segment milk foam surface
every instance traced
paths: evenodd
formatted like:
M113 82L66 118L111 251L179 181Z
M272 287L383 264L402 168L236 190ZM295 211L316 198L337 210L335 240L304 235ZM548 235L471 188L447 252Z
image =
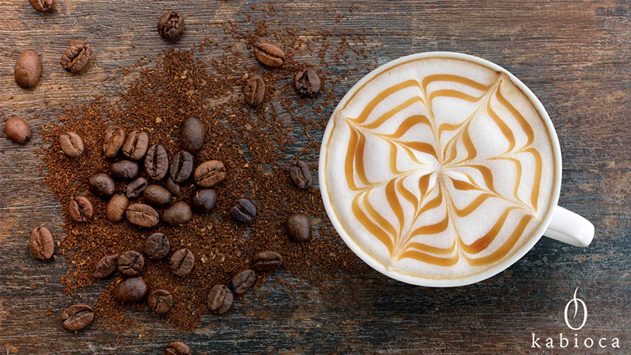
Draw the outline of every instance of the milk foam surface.
M332 206L340 222L356 244L386 268L424 278L460 278L481 272L505 260L528 240L548 212L555 179L552 143L544 122L531 102L506 75L468 61L444 58L429 58L409 61L380 73L356 92L346 105L334 113L335 125L327 144L326 167L326 183Z

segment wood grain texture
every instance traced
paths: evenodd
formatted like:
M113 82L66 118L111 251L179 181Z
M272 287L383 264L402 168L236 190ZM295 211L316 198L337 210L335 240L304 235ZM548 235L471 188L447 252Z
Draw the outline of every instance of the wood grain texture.
M29 230L45 222L57 238L62 232L63 219L61 207L44 186L36 165L42 163L33 151L41 144L41 126L55 121L61 112L60 103L88 101L99 93L121 91L123 79L111 76L122 66L128 66L145 57L153 58L169 46L187 48L209 36L221 34L224 21L247 21L237 11L262 19L261 0L164 1L130 0L58 0L55 13L37 14L26 0L0 1L0 124L15 115L30 121L34 136L32 144L17 146L0 134L0 354L159 354L171 339L185 339L198 354L261 353L334 353L513 354L566 353L570 351L530 349L532 331L542 337L579 334L579 338L620 338L621 349L580 349L572 353L631 354L631 210L628 203L631 190L631 121L627 115L631 103L630 26L631 6L627 0L571 1L565 0L447 1L352 1L298 1L275 5L297 15L282 20L282 24L303 24L309 30L334 27L366 37L367 46L376 46L377 64L372 58L352 64L363 69L348 80L348 87L379 64L416 52L443 50L464 52L486 58L505 67L528 85L545 105L557 129L563 154L563 183L560 204L594 222L597 234L590 248L579 249L543 238L521 261L494 278L469 287L445 289L413 287L374 275L340 286L336 295L323 294L323 290L282 272L274 275L297 287L294 291L265 284L260 292L269 294L262 300L251 294L220 319L204 316L202 327L190 335L165 326L147 311L129 311L142 327L118 338L97 324L78 334L67 333L59 324L60 311L78 301L94 303L103 283L79 292L75 297L64 296L60 278L68 268L62 257L43 264L29 255L28 236ZM45 66L38 88L27 92L13 82L13 68L20 51L36 48ZM60 55L73 39L88 39L95 49L95 59L85 74L76 77L63 71L58 63ZM187 17L186 35L175 45L166 45L154 28L161 12L176 8ZM563 322L563 309L577 287L590 312L586 327L572 333ZM322 17L316 20L300 17L301 9L322 8Z

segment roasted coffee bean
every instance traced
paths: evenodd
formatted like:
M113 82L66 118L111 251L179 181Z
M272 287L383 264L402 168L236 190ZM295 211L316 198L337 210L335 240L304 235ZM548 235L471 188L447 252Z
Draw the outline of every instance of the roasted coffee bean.
M285 59L285 54L281 49L274 45L267 43L259 43L255 45L254 52L255 56L257 60L265 65L272 67L279 67L284 63Z
M53 237L51 233L46 227L42 226L31 230L30 235L30 248L32 253L37 259L41 260L45 260L49 259L53 256L55 248Z
M144 252L147 257L152 260L158 260L163 258L169 253L170 249L170 243L168 239L164 234L160 233L154 233L146 240Z
M78 43L70 46L63 54L60 61L62 68L69 72L73 73L77 73L84 69L87 65L91 59L92 55L92 50L87 44L83 43Z
M169 191L165 188L159 185L151 184L144 190L143 195L145 202L157 207L164 207L170 204L171 200L171 195Z
M186 344L180 341L173 341L168 344L166 349L165 350L165 355L191 355L192 353L190 347Z
M230 287L232 291L238 294L241 294L245 292L253 285L256 280L256 272L250 269L247 269L240 272L233 277L231 281Z
M171 256L170 263L169 265L171 269L177 276L184 277L190 273L194 266L194 257L192 253L189 249L184 248L177 251Z
M7 120L5 124L4 131L7 137L14 142L20 144L24 144L31 139L32 135L31 129L28 124L22 118L12 117Z
M126 193L127 197L131 199L134 198L138 198L144 191L148 185L148 183L146 179L142 177L140 177L130 183L127 187Z
M93 274L94 277L100 279L105 278L111 275L116 271L118 264L119 254L113 254L104 257L99 260L95 266L95 270Z
M93 214L93 207L89 199L84 196L76 196L70 200L69 209L69 213L72 219L76 222L88 222L92 218Z
M168 156L166 150L163 146L159 145L154 145L146 152L145 163L145 168L151 179L158 181L163 179L166 175L169 167L169 163Z
M124 276L129 277L139 276L143 272L144 268L144 258L140 252L134 251L125 251L118 259L117 268L120 274Z
M88 183L90 191L94 194L98 196L107 198L112 196L115 192L116 186L114 180L108 174L102 173L96 173L90 177Z
M160 220L158 212L150 206L145 204L137 204L139 203L128 206L126 210L126 219L131 223L140 227L149 228L153 227L158 224L159 220Z
M215 285L211 290L207 298L207 306L209 310L215 313L220 314L226 313L232 305L234 296L229 288L223 285Z
M265 251L256 254L253 258L253 268L258 271L264 271L262 272L272 271L276 269L282 265L282 259L281 255L275 252L271 251Z
M106 130L103 147L103 150L106 157L110 159L115 158L122 146L126 138L126 132L121 128L114 127Z
M169 291L163 290L156 290L152 292L148 295L147 303L148 307L153 311L158 314L165 314L169 312L173 305L173 299Z
M171 40L176 38L180 36L185 27L184 19L178 12L174 11L166 11L160 18L158 22L157 27L159 33L163 38Z
M170 191L173 196L179 196L181 192L181 186L176 183L169 177L168 176L166 183L165 182L165 187Z
M122 154L127 158L133 161L137 161L143 158L148 150L149 138L148 134L143 131L138 131L134 130L128 134L126 139L122 147Z
M192 209L195 213L203 214L208 213L213 209L217 201L217 195L213 189L200 189L195 192L191 199L190 205Z
M64 132L59 137L59 142L62 150L67 156L72 157L77 157L83 153L84 147L82 140L76 133L72 132Z
M309 68L298 72L295 77L294 81L296 89L300 94L308 96L312 96L316 94L320 91L322 87L322 83L318 75L315 70Z
M147 291L147 285L142 277L135 277L133 278L126 279L119 283L114 293L115 298L119 301L125 303L134 303L140 301L145 295Z
M20 54L16 62L14 70L14 79L19 86L25 89L33 88L37 85L41 75L42 69L41 59L37 53L33 50L29 49Z
M288 234L294 241L299 242L304 242L310 240L312 236L311 223L307 215L300 213L294 213L288 217L286 224L286 230Z
M231 213L232 216L237 222L246 223L250 222L256 215L256 209L254 205L247 199L239 199L236 205L232 208Z
M189 179L193 172L194 163L194 159L191 153L185 151L181 151L173 155L169 171L169 174L172 181L178 184L184 183L185 181Z
M114 223L118 223L122 222L125 218L125 211L129 204L129 200L125 195L121 194L115 194L108 202L106 209L106 217L109 221Z
M31 5L33 6L33 8L39 12L46 12L52 9L54 4L54 0L29 0Z
M110 174L113 178L118 180L129 181L135 179L139 175L140 169L137 163L129 160L122 160L111 164L110 169Z
M308 166L304 161L296 160L290 164L289 170L290 176L296 186L303 189L307 188L312 186L313 180L310 170Z
M206 188L211 187L224 180L226 176L226 171L222 162L215 160L210 160L212 161L207 161L198 166L194 173L194 180L198 186Z
M181 141L185 148L189 150L194 152L198 150L203 146L205 139L205 128L203 122L199 119L195 117L191 117L185 120L181 128L181 133L180 137Z
M192 208L185 202L180 201L176 203L167 209L162 213L162 220L171 226L176 226L184 224L190 221L193 216Z
M78 304L69 307L62 313L61 318L61 323L64 328L69 331L78 331L86 327L91 324L95 317L95 313L91 306L84 304Z
M263 102L265 93L265 84L263 80L260 76L254 76L249 79L244 89L244 94L245 102L250 105L254 106L258 106Z

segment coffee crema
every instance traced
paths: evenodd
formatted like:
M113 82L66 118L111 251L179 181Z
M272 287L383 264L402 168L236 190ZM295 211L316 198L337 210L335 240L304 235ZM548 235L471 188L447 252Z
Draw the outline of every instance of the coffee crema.
M388 269L423 278L461 278L484 271L505 260L528 241L549 211L555 178L552 141L544 121L530 100L505 74L466 60L438 57L409 60L380 72L359 88L349 100L335 111L333 128L326 144L325 182L334 212L349 236L361 249Z

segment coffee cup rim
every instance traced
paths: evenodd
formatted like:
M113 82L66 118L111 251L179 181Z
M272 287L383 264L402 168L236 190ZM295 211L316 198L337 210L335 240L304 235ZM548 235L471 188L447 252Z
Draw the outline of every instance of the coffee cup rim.
M544 106L533 92L520 80L506 69L494 63L479 57L463 53L444 51L435 51L412 54L396 59L380 66L364 76L348 91L340 101L333 112L326 127L321 143L318 176L321 194L326 213L338 234L349 248L368 265L377 271L393 279L413 285L431 287L453 287L469 285L488 279L507 269L527 254L541 238L551 222L555 206L557 206L561 187L562 159L560 147L555 128ZM354 95L357 91L377 75L393 67L409 61L433 57L466 60L506 74L510 79L529 99L542 117L550 137L554 159L555 180L552 187L551 206L531 238L507 259L487 270L461 278L435 279L409 275L393 270L387 270L385 266L369 255L356 244L348 234L337 217L329 199L328 188L326 184L326 173L327 143L331 136L336 114Z

